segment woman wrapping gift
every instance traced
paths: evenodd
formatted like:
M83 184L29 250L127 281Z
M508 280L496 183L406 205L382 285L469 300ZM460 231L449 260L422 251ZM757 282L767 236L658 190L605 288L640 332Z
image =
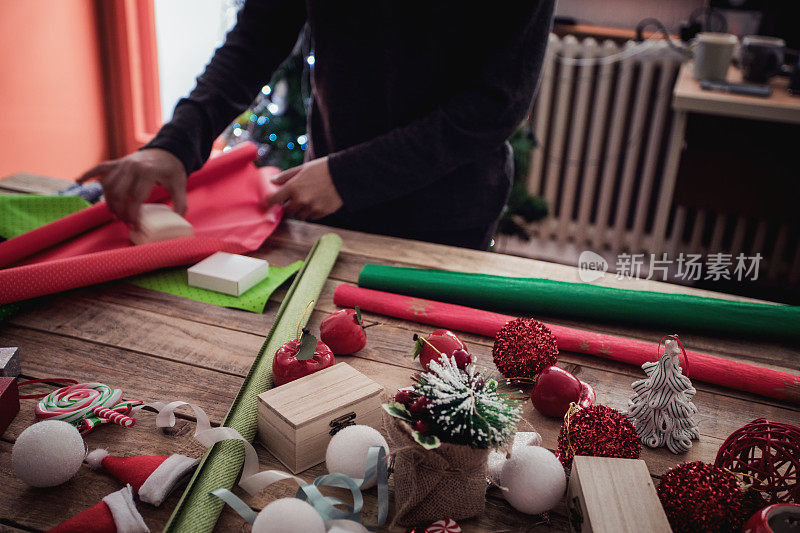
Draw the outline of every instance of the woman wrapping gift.
M472 2L372 0L368 2L333 2L317 0L248 0L239 14L237 23L198 79L193 92L177 104L171 121L164 125L153 140L137 152L93 167L79 179L101 178L109 209L119 218L135 227L139 208L155 182L170 190L177 213L186 211L185 181L187 174L199 169L209 156L213 141L252 101L290 51L307 22L315 55L307 161L274 177L281 189L268 201L285 205L287 215L357 230L475 248L486 248L508 195L513 174L510 145L506 142L529 110L536 87L551 21L554 0L511 0L494 7Z

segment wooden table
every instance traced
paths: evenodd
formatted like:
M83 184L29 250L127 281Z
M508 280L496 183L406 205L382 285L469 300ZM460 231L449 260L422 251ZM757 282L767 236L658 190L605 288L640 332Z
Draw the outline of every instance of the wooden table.
M120 281L46 297L0 326L0 345L20 347L24 378L68 377L83 381L100 381L123 389L128 397L147 401L180 399L204 406L215 424L220 423L244 378L275 315L282 292L276 293L263 315L217 307L142 288ZM333 230L344 238L342 251L313 314L310 326L315 331L324 317L336 309L332 300L334 289L341 283L353 284L365 262L439 268L507 275L534 276L571 281L578 279L574 268L521 258L328 228L310 223L286 221L255 255L280 266L305 257L316 237ZM96 503L121 485L104 472L91 472L86 466L69 482L55 489L28 489L11 471L10 450L18 434L34 421L34 400L23 400L22 410L0 441L0 531L44 530ZM799 424L800 407L697 382L696 402L702 437L687 454L676 456L662 448L641 453L656 478L678 463L693 460L712 461L725 436L756 417ZM379 320L381 325L369 329L367 347L354 356L339 358L383 385L388 393L410 383L410 375L420 367L410 357L412 333L431 331L429 327L367 313L366 320ZM193 440L194 422L185 417L166 433L156 429L151 415L142 413L133 429L104 426L85 437L89 449L102 447L117 455L181 453L198 456L203 451ZM593 385L602 404L624 408L631 394L630 383L644 375L638 368L576 353L561 353L559 362ZM797 372L799 349L778 344L681 334L688 348ZM502 500L499 490L490 489L484 516L461 523L465 531L565 531L569 529L563 504L546 518L517 513ZM556 322L655 342L667 331L552 319ZM560 422L539 416L528 402L524 419L543 436L545 446L554 450ZM158 509L139 503L139 509L153 532L162 529L179 498L175 493ZM40 179L18 179L0 183L0 193L56 189L58 183ZM293 496L296 488L289 483L275 485L246 501L258 510L277 497ZM462 337L481 362L491 366L491 339L466 334ZM243 520L227 509L218 523L217 531L242 531ZM606 283L626 287L675 290L674 286L642 281L628 283L607 278ZM375 489L367 492L365 522L375 522ZM283 468L268 452L258 446L262 469ZM325 472L323 464L301 474L309 480ZM680 287L680 292L701 293Z

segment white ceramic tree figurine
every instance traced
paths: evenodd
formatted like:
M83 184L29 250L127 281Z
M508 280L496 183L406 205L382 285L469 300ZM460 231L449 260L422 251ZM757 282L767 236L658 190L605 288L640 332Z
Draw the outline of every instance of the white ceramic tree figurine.
M645 363L642 367L648 377L632 384L634 394L629 403L629 408L626 415L636 429L643 444L653 448L665 445L674 454L685 452L692 447L692 440L697 440L699 436L694 416L698 410L691 400L696 391L688 377L682 374L679 357L682 350L675 338L668 338L665 342L665 350L659 361Z

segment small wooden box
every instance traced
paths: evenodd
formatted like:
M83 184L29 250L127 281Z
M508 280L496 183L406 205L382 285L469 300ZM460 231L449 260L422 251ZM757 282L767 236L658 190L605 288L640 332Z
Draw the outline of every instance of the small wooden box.
M16 377L20 375L21 371L19 353L19 348L15 347L10 347L6 348L0 348L0 376L7 377Z
M569 511L571 531L583 533L636 533L646 531L652 533L671 533L671 529L646 465L643 460L580 456L575 456L571 472L567 496L567 504Z
M20 405L18 387L16 378L12 377L0 377L0 435L2 435L18 413L20 409Z
M384 388L345 363L339 363L331 367L267 391L258 396L258 436L263 445L295 475L324 461L327 447L332 435L344 426L358 424L380 429L382 417L381 396Z

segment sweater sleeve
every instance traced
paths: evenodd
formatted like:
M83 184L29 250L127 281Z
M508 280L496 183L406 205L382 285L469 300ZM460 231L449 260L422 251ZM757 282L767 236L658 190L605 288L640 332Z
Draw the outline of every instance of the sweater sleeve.
M368 141L329 155L329 168L334 183L347 209L352 211L389 201L420 189L459 167L498 148L516 129L529 111L537 85L552 19L555 0L514 0L503 6L501 15L490 23L507 27L507 39L497 44L486 62L478 67L474 81L430 113L410 123Z
M306 20L305 3L297 0L248 0L240 11L235 27L229 32L223 45L217 49L203 73L197 78L195 87L189 95L179 101L169 122L163 125L155 137L142 148L162 148L172 153L182 161L188 174L200 168L210 155L212 144L237 115L244 111L283 60L288 56Z

